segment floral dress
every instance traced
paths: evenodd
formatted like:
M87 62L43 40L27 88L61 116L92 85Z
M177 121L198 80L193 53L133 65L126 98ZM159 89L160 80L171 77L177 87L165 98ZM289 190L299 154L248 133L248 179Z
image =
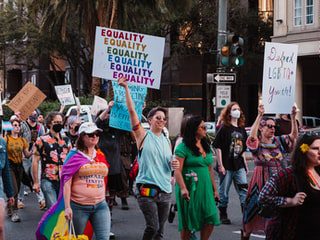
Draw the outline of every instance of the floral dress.
M264 185L268 181L271 176L279 173L283 168L287 166L285 157L285 153L291 151L293 142L288 135L283 135L278 137L274 137L271 144L260 143L259 139L253 138L247 138L247 146L253 155L255 167L254 166L253 174L248 187L248 192L244 209L243 221L244 225L244 231L248 233L256 231L264 231L265 227L266 219L258 215L259 209L257 204L258 196Z
M194 155L190 149L183 143L180 143L175 150L175 154L177 157L184 158L184 164L182 174L190 196L190 200L188 201L182 198L180 188L178 184L176 184L176 198L178 213L179 231L183 230L183 229L191 231L200 231L205 224L219 225L220 222L216 205L214 198L214 194L212 182L210 176L209 168L213 163L213 157L212 152L207 153L206 157Z

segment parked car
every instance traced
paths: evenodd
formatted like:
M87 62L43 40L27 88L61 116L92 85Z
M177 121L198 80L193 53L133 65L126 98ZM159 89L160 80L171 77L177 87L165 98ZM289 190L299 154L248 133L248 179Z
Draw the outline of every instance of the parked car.
M80 108L80 116L79 116L81 120L81 122L93 122L93 118L91 114L91 105L81 105ZM66 114L67 117L70 116L71 111L77 111L77 106L75 105L76 106L71 106L68 110Z
M312 128L319 127L320 125L320 118L308 116L303 116L302 121L303 119L303 124L302 124L304 128Z

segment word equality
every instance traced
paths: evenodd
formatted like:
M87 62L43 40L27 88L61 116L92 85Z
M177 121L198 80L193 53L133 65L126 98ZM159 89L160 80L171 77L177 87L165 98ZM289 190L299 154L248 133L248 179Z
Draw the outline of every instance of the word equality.
M105 36L114 38L118 39L116 38L132 41L139 42L141 43L143 41L144 37L145 36L140 34L134 33L124 32L115 30L105 29L101 29L101 36Z
M112 62L110 65L110 68L111 70L115 70L131 74L140 75L144 76L151 77L153 71L151 70L146 69L142 68L133 67L125 65L117 64L116 64Z
M118 48L107 47L107 53L123 57L133 58L138 59L143 59L145 62L148 56L148 54L147 53L137 52L132 50L116 49Z
M127 74L115 71L111 74L113 74L113 79L118 79L124 77L130 82L138 83L146 85L150 85L153 86L155 79L153 78L140 76L130 75L132 74Z
M138 51L142 51L143 52L147 46L146 44L137 43L129 41L116 39L110 38L112 39L106 38L104 38L104 44L116 47L126 48L131 49Z
M130 65L136 67L147 68L149 69L152 63L153 62L143 60L127 58L123 57L116 56L110 55L108 55L108 61L111 62L120 63L126 65Z

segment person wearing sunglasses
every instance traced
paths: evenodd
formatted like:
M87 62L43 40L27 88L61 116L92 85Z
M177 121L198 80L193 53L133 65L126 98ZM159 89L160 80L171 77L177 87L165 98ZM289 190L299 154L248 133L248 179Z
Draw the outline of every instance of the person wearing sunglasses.
M131 125L139 153L138 154L139 171L136 179L137 189L137 200L140 208L145 217L146 225L142 239L146 240L157 239L163 239L164 235L164 225L168 218L170 205L172 188L171 183L171 171L179 167L179 162L175 159L171 161L172 157L171 145L167 137L163 134L163 130L167 122L167 113L166 109L159 107L154 108L148 113L147 118L150 125L150 129L148 132L142 127L133 103L126 78L120 78L117 83L125 89L126 97L126 101L130 117Z
M213 164L213 157L210 145L206 138L206 127L203 120L200 116L192 116L187 121L182 141L175 150L175 157L180 163L180 168L175 171L176 183L176 198L178 214L178 218L180 235L182 240L192 238L192 232L200 231L201 239L205 240L209 238L213 231L215 225L219 225L220 223L218 211L215 200L219 198L218 190L214 179Z
M8 215L11 219L12 222L21 222L20 218L17 212L19 205L19 200L18 196L22 182L24 174L23 161L23 156L28 158L32 155L32 151L27 150L29 147L26 139L20 136L20 124L21 122L17 119L11 120L12 128L11 132L7 134L4 138L7 144L7 149L8 157L12 179L13 184L15 192L14 199L15 200L14 205L8 205ZM33 187L30 185L31 189Z
M246 174L247 168L245 157L246 144L247 134L245 130L245 116L237 102L231 102L222 110L221 119L222 124L216 135L213 145L217 151L217 163L219 175L219 189L220 201L218 205L220 213L220 219L222 224L232 224L228 217L227 210L229 202L229 192L232 181L238 194L241 206L243 208L247 192L248 183Z
M291 120L292 128L290 134L287 135L275 136L275 132L276 124L274 119L269 117L264 117L264 106L259 104L257 117L251 128L251 131L247 141L247 146L253 155L255 166L253 171L253 175L250 181L246 200L246 204L244 209L242 239L250 239L250 234L254 231L264 231L266 220L263 216L258 214L259 210L259 206L257 201L257 197L264 185L272 175L278 174L287 164L284 164L285 158L285 153L291 152L298 135L298 128L296 118L297 110L295 106L292 107L291 114Z

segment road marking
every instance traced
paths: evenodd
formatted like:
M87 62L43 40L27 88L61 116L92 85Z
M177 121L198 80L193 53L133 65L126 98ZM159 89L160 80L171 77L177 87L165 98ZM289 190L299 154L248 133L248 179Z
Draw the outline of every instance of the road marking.
M258 238L265 239L265 236L264 235L252 234L251 233L250 237L254 237ZM237 234L241 234L241 231L233 231L233 233Z

